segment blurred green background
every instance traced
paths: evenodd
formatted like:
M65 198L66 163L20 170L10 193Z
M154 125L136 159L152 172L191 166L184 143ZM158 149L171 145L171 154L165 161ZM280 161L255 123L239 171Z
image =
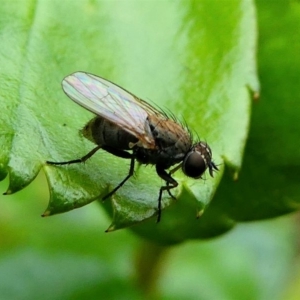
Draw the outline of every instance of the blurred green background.
M228 233L220 237L203 241L194 241L171 247L159 247L137 237L129 230L122 230L111 233L103 233L110 221L99 205L94 203L68 213L47 218L40 217L46 206L49 197L47 183L42 172L35 181L25 189L11 196L0 196L0 299L140 299L146 296L155 299L225 299L300 299L299 238L299 214L294 214L267 220L245 223L241 223ZM272 216L277 216L297 209L299 200L299 172L297 168L300 164L299 139L300 94L298 90L300 85L300 1L279 1L256 1L258 20L258 68L261 85L261 98L253 103L253 112L249 137L239 182L233 183L227 175L222 182L213 203L220 204L222 194L232 194L232 213L240 222L255 218L262 219ZM253 202L265 200L265 210L256 211ZM235 202L245 201L244 211L235 211ZM5 191L9 183L7 179L0 184L0 191ZM222 6L227 1L214 1ZM150 256L151 249L158 259ZM274 206L268 205L274 198ZM248 207L249 197L253 203Z

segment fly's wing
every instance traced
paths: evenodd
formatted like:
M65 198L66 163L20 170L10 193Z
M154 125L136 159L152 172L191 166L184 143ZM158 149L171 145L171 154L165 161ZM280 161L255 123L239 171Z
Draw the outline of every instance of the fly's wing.
M155 148L155 142L150 129L149 125L146 121L149 113L160 113L144 101L141 100L129 92L116 85L109 81L91 74L80 72L76 72L63 79L62 83L63 91L75 102L88 110L105 119L113 123L134 136L138 138L141 146L152 149Z

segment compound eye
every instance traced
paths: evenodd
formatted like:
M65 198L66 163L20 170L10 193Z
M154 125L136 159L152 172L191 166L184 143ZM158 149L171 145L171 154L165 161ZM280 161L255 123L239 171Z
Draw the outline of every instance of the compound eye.
M199 178L205 171L207 167L205 161L199 152L195 151L188 153L185 158L182 165L182 169L185 174L186 175L193 178Z

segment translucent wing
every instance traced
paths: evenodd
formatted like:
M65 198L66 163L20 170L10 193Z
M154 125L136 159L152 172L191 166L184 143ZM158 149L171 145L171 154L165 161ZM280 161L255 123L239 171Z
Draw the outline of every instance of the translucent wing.
M139 139L139 143L146 148L155 148L155 142L150 129L149 124L147 121L148 113L157 114L161 113L144 101L138 98L129 92L116 85L109 81L91 74L80 72L76 72L63 79L62 86L65 92L73 101L99 116L115 124Z

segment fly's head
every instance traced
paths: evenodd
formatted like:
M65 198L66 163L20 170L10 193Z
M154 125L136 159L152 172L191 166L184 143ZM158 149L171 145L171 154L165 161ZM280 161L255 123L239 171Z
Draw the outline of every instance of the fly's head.
M207 168L209 169L209 173L213 178L213 171L219 170L212 160L212 152L210 148L206 142L200 142L193 145L191 149L188 151L183 160L182 165L182 170L185 175L192 178L197 179L203 175Z

